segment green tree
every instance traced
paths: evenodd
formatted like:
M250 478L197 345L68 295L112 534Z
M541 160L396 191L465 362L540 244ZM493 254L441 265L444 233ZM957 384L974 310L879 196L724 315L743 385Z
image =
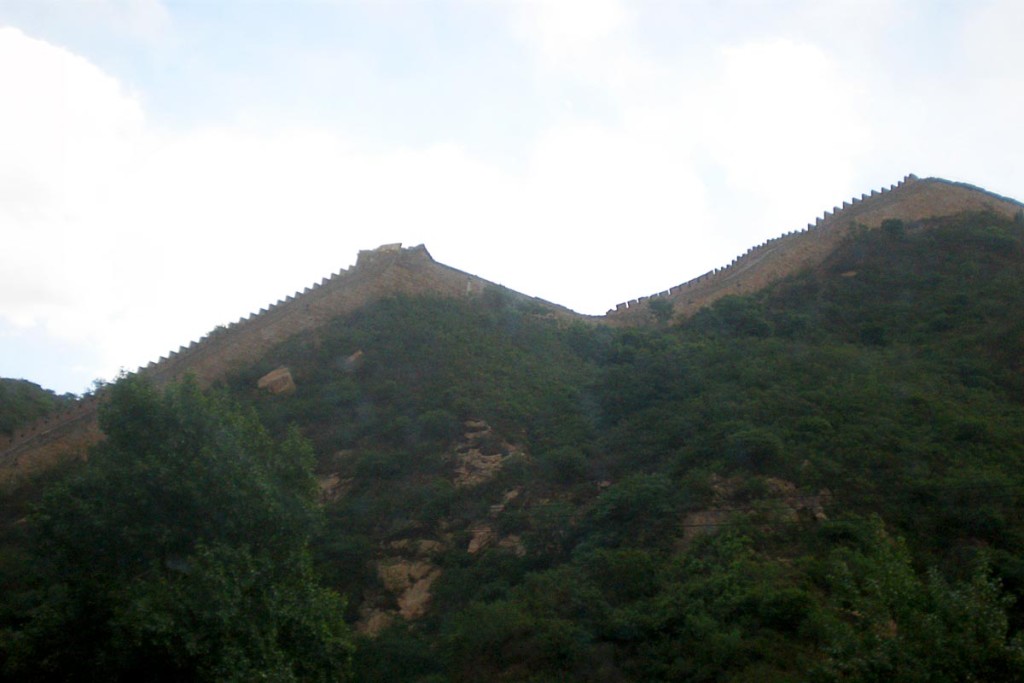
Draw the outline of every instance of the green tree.
M273 441L252 414L241 413L222 398L204 395L192 380L160 392L140 378L124 378L112 387L99 419L106 438L80 470L47 493L33 522L44 587L26 623L3 634L6 673L20 680L337 680L347 668L352 640L341 618L343 603L337 595L317 584L307 545L319 521L310 447L294 431L280 444Z
M673 314L673 303L667 299L656 298L649 300L649 308L652 315L659 324L665 325L671 321Z
M905 225L903 221L899 219L890 218L882 221L881 228L886 235L895 239L900 239L904 237L905 233Z
M74 405L75 397L70 394L59 396L33 383L23 380L0 378L0 435L12 435L15 430L51 413L70 408Z
M864 528L861 547L838 547L829 554L825 584L830 604L829 617L822 620L827 656L813 671L812 681L1020 681L1024 675L1024 637L1011 631L1007 610L1015 599L1005 593L984 562L979 562L969 581L950 583L933 568L923 578L914 571L909 553L903 541L888 536L877 519Z

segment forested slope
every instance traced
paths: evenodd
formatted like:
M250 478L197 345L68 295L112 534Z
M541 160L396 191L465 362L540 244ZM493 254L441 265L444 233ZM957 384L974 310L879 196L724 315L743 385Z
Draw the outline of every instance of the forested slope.
M43 417L72 405L75 398L73 395L58 396L54 392L46 390L34 383L24 380L0 378L0 439L11 436L15 430Z
M233 383L271 425L302 424L321 456L321 472L338 486L320 552L337 587L351 596L351 618L398 610L417 578L394 582L388 568L426 564L437 570L430 607L410 628L399 618L357 655L368 678L413 678L416 670L460 680L574 678L617 680L801 679L806 676L902 677L992 667L983 678L1016 677L1021 659L1004 637L1022 626L1020 605L1009 608L1010 625L998 634L963 629L963 620L976 619L978 629L1002 628L991 616L1024 590L1022 500L1024 247L1022 225L989 214L910 225L894 222L852 238L821 266L751 297L725 299L680 326L619 331L595 326L557 326L495 293L473 304L407 298L388 301L280 350ZM502 468L479 484L460 485L468 423L486 423ZM252 390L259 375L280 364L293 368L297 393L274 397ZM952 654L950 663L929 654L935 647Z
M751 296L725 298L679 325L629 329L560 322L496 287L468 300L404 297L386 299L276 347L257 364L229 376L217 389L256 413L272 435L286 442L291 424L312 444L326 519L310 545L322 581L348 598L346 617L359 632L351 677L368 681L594 681L1019 680L1024 672L1024 474L1024 224L993 215L973 214L855 233L822 264ZM22 575L33 566L31 518L3 545L3 624L11 634L24 627L35 586ZM276 394L257 388L258 378L287 367L296 387Z

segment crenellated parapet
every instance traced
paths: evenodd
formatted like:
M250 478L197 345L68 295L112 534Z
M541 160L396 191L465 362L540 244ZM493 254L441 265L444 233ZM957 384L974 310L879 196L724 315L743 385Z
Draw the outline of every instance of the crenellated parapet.
M208 385L235 369L257 361L277 345L295 335L314 330L337 317L351 313L378 299L398 294L456 297L477 296L494 283L436 262L423 245L404 249L400 244L389 244L376 249L360 251L355 266L341 270L312 285L173 351L135 371L162 386L191 374L203 385ZM98 395L83 399L72 410L45 418L17 432L0 447L0 482L23 470L26 463L53 460L50 456L41 459L36 455L72 441L84 447L100 438L96 412L103 396ZM538 299L531 299L558 317L578 317L572 311Z
M877 229L886 219L898 219L909 222L973 211L990 211L1010 217L1022 210L1020 203L969 185L934 178L920 179L911 173L895 184L853 198L826 212L802 229L788 232L749 249L726 265L712 270L663 292L620 303L605 316L610 323L624 325L647 324L652 318L649 305L651 299L662 298L671 301L676 316L685 317L727 295L752 293L775 281L821 262L838 244L854 225Z
M494 284L476 276L436 262L422 245L410 248L393 243L359 253L356 264L186 345L135 371L161 386L191 374L203 385L209 385L232 370L257 362L277 345L295 335L315 330L333 319L351 313L378 299L398 294L438 296L456 298L475 296ZM671 301L675 316L688 316L725 295L749 293L825 259L853 226L878 227L886 219L897 218L908 222L971 211L991 211L1011 217L1019 213L1024 205L974 187L933 178L921 180L910 174L898 183L843 202L802 229L780 235L752 248L725 265L662 292L621 303L602 318L583 316L540 299L531 299L556 318L622 325L643 325L653 321L649 303L653 298ZM0 442L0 484L73 455L84 455L88 446L101 438L96 413L103 399L102 390L67 411L33 423ZM512 297L530 298L513 291Z

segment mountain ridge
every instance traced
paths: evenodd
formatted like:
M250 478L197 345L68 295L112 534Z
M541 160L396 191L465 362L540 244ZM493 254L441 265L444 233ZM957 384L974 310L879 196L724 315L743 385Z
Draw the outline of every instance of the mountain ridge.
M210 613L232 633L279 624L279 608L222 609L250 591L250 563L228 573L205 564L208 532L233 534L247 548L270 548L296 510L316 515L314 534L285 533L305 546L315 587L345 598L330 623L353 634L351 681L731 681L1020 680L1024 667L1024 472L1024 321L1024 215L1010 201L998 215L984 192L913 181L862 204L903 203L902 216L871 229L847 207L832 230L779 239L721 276L753 286L780 247L837 241L824 260L749 294L722 297L690 316L652 300L650 325L587 319L434 263L425 249L389 245L362 253L358 266L153 366L170 382L176 369L202 368L212 391L191 380L160 387L142 371L99 391L101 436L83 464L59 452L93 423L89 415L50 428L18 456L26 468L52 452L56 467L0 489L0 669L12 679L89 678L122 662L133 671L123 681L195 661L190 651L167 660L167 642L221 642L202 615ZM916 220L908 204L935 192L982 210ZM277 482L301 485L305 503L293 505ZM233 424L253 425L263 436L233 436ZM332 319L331 313L378 294L383 297ZM917 216L952 210L921 200ZM267 557L268 577L288 562ZM256 452L263 466L237 468Z
M751 293L800 269L821 263L853 227L876 228L888 219L910 222L973 211L990 211L1010 217L1024 210L1024 204L972 185L935 178L921 179L909 173L900 182L861 195L834 207L801 230L789 232L752 247L728 264L661 292L618 304L605 315L615 320L635 324L651 321L649 302L659 298L671 302L677 314L689 316L723 296Z
M186 345L135 371L162 386L192 373L205 386L222 377L230 370L252 362L278 343L387 296L432 294L452 298L477 296L494 287L519 300L533 304L537 311L562 320L621 326L648 325L656 321L650 303L656 300L669 301L672 318L686 318L724 296L751 293L802 269L821 263L854 228L876 229L886 220L914 221L972 211L989 211L1009 217L1021 215L1024 204L967 184L936 178L919 179L912 173L899 182L833 208L803 230L790 232L751 248L728 264L663 292L618 304L604 316L586 316L554 303L515 292L477 276L434 261L424 245L403 248L399 242L360 252L355 266L341 270L307 288ZM0 483L15 480L24 473L45 469L69 453L83 454L101 436L95 417L102 394L87 397L71 410L44 418L0 440Z

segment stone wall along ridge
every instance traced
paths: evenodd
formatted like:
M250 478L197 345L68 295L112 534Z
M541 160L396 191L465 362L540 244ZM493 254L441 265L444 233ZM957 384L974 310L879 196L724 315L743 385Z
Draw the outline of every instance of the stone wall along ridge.
M662 298L671 302L676 316L686 317L726 295L751 293L776 280L821 262L836 246L854 224L874 229L890 218L911 221L972 211L988 210L1008 216L1015 215L1024 205L973 186L934 178L920 179L911 173L897 183L845 201L819 217L802 229L788 232L749 249L729 263L662 292L621 303L607 313L606 319L614 324L642 324L652 320L649 304L652 299Z
M336 273L261 310L215 331L135 371L161 386L192 373L202 385L208 385L232 369L256 361L275 346L294 335L317 328L336 317L350 313L379 298L399 294L463 297L478 294L494 283L434 261L423 245L404 249L400 244L391 244L359 253L356 265ZM969 185L931 178L921 180L910 174L898 183L844 202L800 230L789 232L751 248L728 264L662 292L621 303L602 318L584 316L557 305L511 291L512 296L542 304L553 317L621 325L645 324L651 321L649 300L661 298L672 302L675 316L687 316L725 295L749 293L796 271L823 261L853 224L873 228L889 217L909 221L970 211L989 210L1011 216L1022 210L1022 204ZM0 442L0 481L11 467L44 451L49 458L61 442L85 444L100 437L95 416L102 397L102 391L66 412L38 421Z
M911 173L898 183L843 202L842 207L834 207L832 211L825 211L821 217L816 218L814 223L808 223L806 228L788 232L750 248L743 254L735 258L728 264L711 270L688 281L664 291L617 304L614 309L608 311L609 317L635 307L656 298L671 296L709 281L733 276L740 270L753 264L761 256L779 242L795 235L831 228L840 220L848 215L846 210L862 202L869 202L906 184L919 180Z
M284 328L290 323L295 326L294 333L304 330L331 293L345 287L357 287L372 272L378 273L384 270L405 251L413 252L417 257L432 260L423 246L403 251L399 245L386 245L377 250L361 252L356 267L341 270L308 287L223 327L219 327L210 333L136 370L134 374L146 376L160 387L193 372L201 384L208 384L223 374L232 363L269 348L284 338ZM49 441L62 437L66 425L95 420L101 395L93 395L82 399L70 410L43 418L17 431L0 445L0 468L14 464L20 456ZM378 252L386 258L377 258Z
M93 395L81 399L71 408L42 418L20 429L15 430L13 434L0 442L5 457L8 453L33 442L62 426L94 415L98 406L99 400L97 396Z
M134 373L147 377L160 387L191 374L204 386L222 377L232 369L256 362L276 345L297 334L320 327L333 318L353 312L375 300L395 294L430 294L449 297L476 296L494 284L481 278L436 262L423 245L403 249L400 244L390 244L359 252L356 265L349 269L343 269L300 291L184 346L139 369ZM17 432L0 445L0 474L39 447L67 436L67 425L79 425L79 432L90 432L98 436L96 414L103 395L85 398L69 411L43 419ZM513 293L519 297L539 303L556 316L568 318L582 317L567 309L544 301Z

